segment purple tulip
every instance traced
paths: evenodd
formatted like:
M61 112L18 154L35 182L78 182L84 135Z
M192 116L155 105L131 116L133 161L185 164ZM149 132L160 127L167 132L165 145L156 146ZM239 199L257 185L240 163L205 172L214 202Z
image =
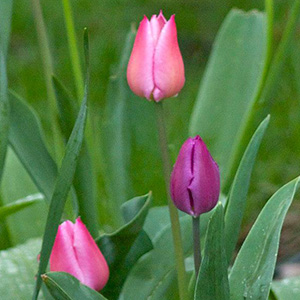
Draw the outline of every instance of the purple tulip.
M174 15L173 14L168 22L160 11L159 16L153 15L150 21L146 17L142 20L138 29L130 59L128 64L127 73L127 81L132 91L139 96L158 102L162 99L177 95L182 88L185 81L184 70L184 66L177 39L177 32Z
M217 163L214 161L202 139L198 135L194 138L188 138L181 148L171 176L171 182L170 187L172 200L177 208L197 218L201 214L209 211L214 208L218 201L220 190L220 178L219 169Z
M65 272L70 274L78 279L82 283L97 291L101 290L107 282L109 277L109 269L106 261L100 250L80 218L77 219L75 224L70 221L65 221L59 226L55 241L50 258L50 271Z

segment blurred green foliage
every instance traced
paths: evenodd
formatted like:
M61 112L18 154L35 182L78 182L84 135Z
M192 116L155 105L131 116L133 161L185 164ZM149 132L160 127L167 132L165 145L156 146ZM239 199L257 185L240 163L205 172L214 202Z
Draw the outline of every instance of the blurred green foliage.
M91 92L89 113L99 120L103 117L108 82L111 71L118 63L128 30L133 23L138 24L144 14L148 17L162 9L167 18L175 12L179 41L186 68L186 85L177 99L167 101L166 106L172 152L175 159L180 146L186 138L190 113L197 94L202 74L207 62L215 36L224 18L232 7L236 7L247 10L252 9L264 10L264 2L257 0L232 0L222 1L212 0L208 1L200 0L155 1L145 0L77 0L72 2L75 24L79 47L82 45L82 31L85 26L89 27L91 44ZM248 218L253 219L268 197L283 184L299 174L299 152L300 142L298 138L300 113L300 51L300 34L298 25L295 37L284 67L277 91L270 108L271 114L271 122L259 154L259 159L255 166L251 192L249 203L257 209L248 211ZM11 41L8 58L8 71L9 87L29 101L40 115L46 134L51 132L49 114L45 108L46 96L45 81L43 75L42 62L30 2L23 0L15 0L13 12ZM61 0L45 1L41 1L53 57L55 73L75 95L75 88L69 54ZM289 0L275 0L275 47L279 42L293 1ZM152 164L159 175L160 171L159 161L152 161L149 157L136 163L143 165ZM137 174L136 181L144 181L152 189L153 182L147 180L143 174ZM145 103L136 110L143 109L150 106ZM147 192L141 189L140 194ZM140 99L135 101L145 101Z

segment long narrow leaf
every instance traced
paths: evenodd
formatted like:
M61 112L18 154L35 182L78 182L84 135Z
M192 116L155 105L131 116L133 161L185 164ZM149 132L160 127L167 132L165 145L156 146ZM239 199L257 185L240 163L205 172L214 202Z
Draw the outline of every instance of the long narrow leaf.
M43 241L37 278L33 296L33 300L36 300L38 296L42 281L41 275L45 272L54 242L57 231L69 190L70 190L76 169L78 159L83 141L87 110L87 101L89 81L89 77L87 72L84 97L71 135L67 145L65 153L56 183L50 205ZM85 29L85 49L87 65L88 70L88 41L87 32Z
M194 300L214 300L218 299L223 300L229 300L229 290L228 275L226 259L224 232L224 220L223 207L221 203L219 203L216 208L209 222L207 232L205 246L204 255L197 281Z
M86 142L84 140L79 158L74 178L74 187L76 192L78 204L78 212L91 234L96 237L98 233L98 222L97 209L95 201L93 173L90 156ZM77 103L59 80L55 77L53 77L53 81L59 113L59 118L61 130L66 141L69 138L78 112Z
M41 201L42 200L44 200L44 196L41 194L33 194L35 195L30 195L23 199L21 199L7 205L0 207L0 220L5 218L10 215L15 213L23 209Z
M0 52L6 57L9 42L10 32L11 21L12 11L13 1L11 0L7 0L3 1L0 1Z
M247 196L253 167L257 154L260 145L266 129L269 123L270 117L268 116L260 125L252 137L240 163L239 167L236 174L226 203L225 224L225 234L226 246L227 260L229 264L238 239L239 234L246 203Z
M50 201L52 195L55 182L57 175L57 167L54 161L50 155L45 144L45 140L44 140L40 122L37 116L32 108L16 94L11 92L9 96L11 109L10 118L10 122L11 124L9 134L9 141L10 145L20 160L39 190L45 195L47 200Z
M263 209L257 219L238 254L230 274L229 280L230 286L230 300L251 299L260 299L264 300L268 297L275 267L279 243L280 233L285 216L290 205L294 197L300 178L296 178L281 188L272 196Z
M6 1L0 1L0 180L1 180L3 171L4 163L6 155L8 142L9 122L9 103L7 93L7 80L6 61L10 32L10 27L12 11L12 0L8 0ZM7 228L5 222L1 221L0 224L0 249L5 248L10 246L9 236ZM0 198L0 205L2 204Z

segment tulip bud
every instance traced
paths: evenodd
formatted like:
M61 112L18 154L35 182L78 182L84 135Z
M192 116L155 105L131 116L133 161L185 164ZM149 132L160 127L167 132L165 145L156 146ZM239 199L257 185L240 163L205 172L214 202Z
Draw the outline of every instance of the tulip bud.
M184 70L184 66L177 39L177 32L174 14L167 22L161 11L158 16L153 15L150 21L146 17L142 20L138 29L130 59L128 64L127 73L127 77L128 83L132 91L139 96L158 102L162 99L174 96L182 89L185 81Z
M197 218L201 214L209 211L214 208L218 201L220 190L220 176L218 166L211 156L203 140L198 135L194 138L189 138L182 146L172 173L170 187L172 200L177 208Z
M82 283L93 289L98 291L102 289L108 281L109 273L109 269L105 259L86 227L78 217L75 224L70 221L65 221L59 226L55 241L50 258L50 271L66 272L77 278Z

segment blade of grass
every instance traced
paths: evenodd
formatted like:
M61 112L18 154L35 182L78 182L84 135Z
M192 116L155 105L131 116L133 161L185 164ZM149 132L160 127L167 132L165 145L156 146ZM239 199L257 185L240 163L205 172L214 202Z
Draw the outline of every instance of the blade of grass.
M73 130L67 145L65 153L56 183L50 205L43 241L38 272L33 296L33 300L37 299L42 282L41 276L46 270L57 231L69 190L70 190L76 169L77 163L81 148L84 136L84 132L87 112L87 100L89 84L89 66L88 43L88 34L85 28L84 35L84 43L86 62L86 67L87 71L86 74L85 91L83 99L76 122L75 123Z

